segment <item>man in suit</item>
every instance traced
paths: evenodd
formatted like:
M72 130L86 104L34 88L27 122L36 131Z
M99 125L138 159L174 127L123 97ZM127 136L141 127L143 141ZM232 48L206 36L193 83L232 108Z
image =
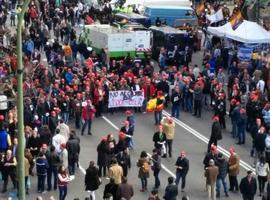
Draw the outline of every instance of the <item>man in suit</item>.
M242 179L240 183L240 191L242 195L243 199L244 200L254 200L254 197L256 193L257 187L256 179L253 175L253 173L250 169L247 173L247 176L243 178Z

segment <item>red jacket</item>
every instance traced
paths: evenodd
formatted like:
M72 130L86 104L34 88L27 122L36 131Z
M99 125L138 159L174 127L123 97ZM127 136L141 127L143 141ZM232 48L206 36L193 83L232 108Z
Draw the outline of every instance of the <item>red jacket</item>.
M153 84L150 84L150 94L149 92L150 96L147 96L147 84L144 84L142 88L144 92L144 97L147 98L152 98L155 93L155 89L156 90Z
M96 111L95 108L88 106L86 106L82 108L82 119L84 120L88 120L90 119L91 121L94 117Z
M93 101L93 105L98 105L99 104L99 100L101 96L97 88L94 89ZM103 88L102 91L104 91Z

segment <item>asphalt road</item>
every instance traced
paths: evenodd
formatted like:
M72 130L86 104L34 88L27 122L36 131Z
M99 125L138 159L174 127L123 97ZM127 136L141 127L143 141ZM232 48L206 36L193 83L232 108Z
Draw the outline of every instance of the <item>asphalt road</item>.
M163 195L167 182L168 176L174 176L175 172L175 163L180 151L184 149L187 153L187 157L190 161L190 170L187 177L187 183L185 191L192 200L198 200L207 199L207 195L205 189L205 181L202 161L204 157L207 148L206 139L210 136L211 120L211 112L205 110L200 119L194 117L189 113L181 112L180 117L180 121L176 121L176 134L173 146L173 158L162 158L162 170L160 174L161 186L159 190L160 196ZM121 127L125 118L123 112L119 112L112 115L105 115L101 118L94 119L92 130L93 136L80 136L81 140L80 169L77 169L75 179L68 186L68 195L67 200L71 200L77 197L83 199L89 195L84 189L84 174L90 160L96 161L97 153L96 148L102 136L112 133L118 138L118 133L117 129ZM154 184L154 178L152 173L149 179L148 186L149 192L140 193L140 181L138 178L138 169L136 163L142 150L145 150L151 154L153 147L152 137L157 128L154 124L154 118L152 113L142 114L135 114L135 119L136 123L134 139L135 143L135 149L131 152L132 167L128 174L128 182L133 185L135 193L134 200L142 200L147 199ZM251 145L249 136L245 146L236 146L228 131L223 131L223 138L219 145L225 149L220 149L225 155L231 145L235 146L237 152L245 163L242 163L241 172L239 179L245 175L246 171L252 163L252 159L248 156ZM37 196L36 189L36 177L31 177L31 189L27 199L33 199ZM109 180L102 178L102 184L96 193L97 200L101 200L103 192L104 186ZM230 197L225 198L222 189L221 199L232 199L233 200L241 199L241 195L237 193L229 193ZM42 194L45 199L52 195L57 195L57 190L53 192ZM229 121L227 119L228 130L230 130ZM179 200L182 195L179 191ZM75 126L71 121L71 127ZM260 199L257 195L255 199ZM164 112L165 116L168 113Z

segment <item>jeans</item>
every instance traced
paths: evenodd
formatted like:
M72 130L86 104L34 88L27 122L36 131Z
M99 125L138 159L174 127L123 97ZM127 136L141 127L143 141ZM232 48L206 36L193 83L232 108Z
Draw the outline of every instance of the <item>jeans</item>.
M176 117L175 118L179 119L180 111L180 105L178 104L174 104L172 105L172 109L171 113L172 117Z
M154 112L155 124L155 125L159 125L162 118L162 111L156 111L158 112Z
M58 170L56 166L51 166L53 167L49 167L47 174L47 182L48 190L51 190L52 183L51 185L52 175L53 175L54 190L55 189L57 189L57 184L58 174Z
M186 181L186 174L185 174L181 172L177 172L176 174L176 178L175 183L178 187L180 180L181 178L182 180L181 187L182 191L185 187Z
M75 173L75 168L76 160L68 160L68 165L69 173L70 175L74 175Z
M41 124L44 125L48 125L48 120L50 119L46 116L41 116Z
M37 182L37 188L39 192L43 192L44 191L45 183L46 175L37 175L38 181L37 180L38 184Z
M160 185L159 175L160 169L156 169L156 167L153 172L153 173L155 180L155 188L158 188Z
M92 120L88 119L90 120L85 120L85 122L83 124L82 128L81 135L84 135L84 131L85 131L87 124L88 126L88 134L92 133L91 132L91 130Z
M185 99L185 103L186 111L192 113L193 102L192 97L186 97Z
M245 143L245 125L240 124L242 125L237 125L238 133L238 140L239 138L238 143L243 144Z
M223 178L217 178L216 187L217 194L218 193L220 193L221 186L221 182L222 183L225 194L228 193L227 185L226 178L227 177Z
M67 185L63 186L59 186L59 200L65 200L67 193Z
M62 118L65 124L68 124L69 120L69 112L63 112L62 114Z
M235 139L236 138L238 137L237 124L233 119L232 122L232 135Z
M148 178L145 177L141 178L142 189L145 189L143 190L147 189L147 179Z

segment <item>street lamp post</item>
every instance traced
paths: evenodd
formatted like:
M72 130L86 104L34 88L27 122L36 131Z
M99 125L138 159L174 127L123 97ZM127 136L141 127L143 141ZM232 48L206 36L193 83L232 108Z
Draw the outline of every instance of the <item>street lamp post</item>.
M22 49L22 32L24 16L30 2L30 0L24 0L22 7L21 12L18 13L17 32L17 46L16 50L17 54L17 104L18 126L18 177L18 181L19 187L18 194L19 200L25 200L25 174L24 167L25 169L24 162L24 150L25 146L24 129L23 102L23 70Z

